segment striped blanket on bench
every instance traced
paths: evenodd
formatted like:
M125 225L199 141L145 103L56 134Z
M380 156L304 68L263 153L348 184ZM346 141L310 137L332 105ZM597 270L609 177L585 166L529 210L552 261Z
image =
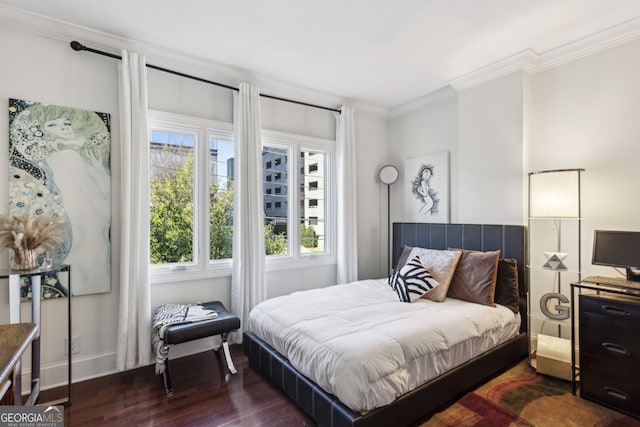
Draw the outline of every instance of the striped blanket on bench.
M184 323L189 323L212 319L218 316L215 311L206 309L200 304L168 304L157 307L154 312L152 320L152 348L156 356L155 374L163 374L165 367L165 361L168 356L168 351L165 350L164 339L164 335L167 328L173 325Z

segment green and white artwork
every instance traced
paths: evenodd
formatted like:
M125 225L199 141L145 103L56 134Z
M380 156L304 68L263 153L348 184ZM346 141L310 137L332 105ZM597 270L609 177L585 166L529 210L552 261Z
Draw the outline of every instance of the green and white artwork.
M61 220L65 225L65 242L47 255L54 264L71 264L73 273L72 282L72 295L81 295L110 291L110 114L16 99L9 99L9 215L44 215ZM42 281L43 299L68 296L68 289L52 274ZM27 280L20 291L24 300L30 298L30 284Z

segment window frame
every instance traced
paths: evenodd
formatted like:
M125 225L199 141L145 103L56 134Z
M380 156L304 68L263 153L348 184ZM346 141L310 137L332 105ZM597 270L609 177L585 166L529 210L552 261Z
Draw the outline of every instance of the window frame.
M309 262L316 266L336 264L336 231L337 221L336 198L336 164L335 141L296 134L262 129L262 146L269 145L293 147L287 162L287 173L290 178L287 191L282 194L286 196L289 222L288 227L288 254L267 256L265 261L266 271L291 270L309 267ZM199 158L194 160L194 198L196 205L206 207L194 209L194 236L197 236L193 263L181 263L157 265L150 265L150 281L152 285L158 284L223 277L230 277L232 273L232 259L216 260L209 260L209 215L208 192L210 170L209 165L209 142L211 137L227 140L235 143L232 123L218 121L149 109L148 138L150 144L152 130L175 132L192 132L197 128L197 148L193 151ZM325 192L325 251L321 253L301 253L301 245L299 208L300 154L304 151L316 151L325 153L325 174L324 178Z
M152 130L166 132L187 133L195 135L194 159L194 250L193 262L183 263L173 263L157 265L150 264L150 283L155 284L219 277L230 276L232 271L232 259L210 260L209 223L210 208L209 203L209 183L210 176L209 157L210 153L209 144L211 138L227 140L234 143L233 127L231 123L211 120L154 110L149 110L148 123L148 138L150 143Z
M288 204L288 214L287 235L288 253L281 255L272 255L266 256L266 267L267 271L301 268L307 268L311 262L315 265L327 265L336 263L336 231L337 221L336 198L335 141L290 133L262 129L262 147L286 148L288 150L287 169L288 180L286 193ZM299 214L300 188L301 152L315 151L324 153L325 157L324 185L325 223L325 231L324 235L325 249L323 253L301 253L301 244L300 225L302 219Z

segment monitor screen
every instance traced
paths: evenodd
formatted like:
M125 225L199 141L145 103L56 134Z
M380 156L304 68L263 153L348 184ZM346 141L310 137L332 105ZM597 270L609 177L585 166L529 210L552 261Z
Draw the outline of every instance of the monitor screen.
M640 232L622 231L613 231L595 230L594 235L592 263L596 265L635 269L640 269Z

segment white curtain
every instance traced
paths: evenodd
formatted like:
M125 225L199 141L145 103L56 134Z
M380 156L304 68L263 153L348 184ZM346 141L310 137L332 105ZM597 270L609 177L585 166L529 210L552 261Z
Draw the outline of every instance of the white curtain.
M248 318L250 310L266 298L265 254L262 173L261 120L259 91L252 85L241 83L239 93L234 94L234 201L233 232L233 267L231 297L231 311L242 320L241 329L231 335L232 342L242 343L242 330L248 329Z
M337 122L336 135L337 181L337 234L338 238L337 245L337 283L347 283L358 280L357 224L356 164L355 145L354 114L353 107L343 106L340 114L336 113Z
M118 370L130 369L150 363L151 341L151 319L149 269L149 175L148 102L146 68L144 57L132 52L123 51L119 82L120 102L120 147L117 159L121 168L121 201L120 287L116 366Z

